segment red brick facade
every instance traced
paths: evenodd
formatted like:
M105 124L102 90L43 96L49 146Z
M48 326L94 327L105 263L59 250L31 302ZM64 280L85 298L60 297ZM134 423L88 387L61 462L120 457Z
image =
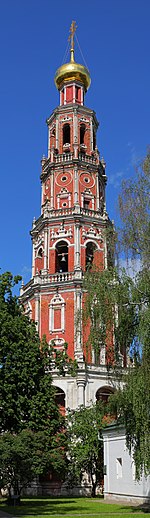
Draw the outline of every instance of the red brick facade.
M105 164L98 151L96 144L96 135L98 124L94 111L84 106L84 94L86 90L84 84L77 79L65 81L60 90L60 104L53 112L47 121L48 131L48 156L42 158L41 182L42 190L41 216L34 222L31 233L33 245L32 279L22 290L22 297L26 310L36 322L37 328L41 338L44 333L49 344L54 339L57 348L62 347L65 340L68 344L68 355L80 361L84 361L84 343L81 322L77 322L77 315L82 309L83 299L82 286L84 273L88 265L93 263L97 265L100 270L107 267L107 250L105 236L105 229L108 223L105 202L105 189L106 183Z

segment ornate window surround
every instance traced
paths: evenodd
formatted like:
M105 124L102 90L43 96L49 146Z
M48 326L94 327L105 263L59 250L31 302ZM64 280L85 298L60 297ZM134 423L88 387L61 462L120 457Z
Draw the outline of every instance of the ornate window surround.
M65 302L61 295L57 293L56 293L51 300L50 304L49 305L49 329L50 333L52 333L60 331L63 333L65 332ZM55 330L54 323L54 313L55 309L60 309L61 311L61 327L56 329Z

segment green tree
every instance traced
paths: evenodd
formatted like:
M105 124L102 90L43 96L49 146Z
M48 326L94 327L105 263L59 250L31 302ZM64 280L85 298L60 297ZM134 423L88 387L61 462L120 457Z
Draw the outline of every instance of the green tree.
M134 257L140 256L142 264L149 268L150 264L150 151L149 149L145 158L137 169L135 178L123 181L122 188L119 198L119 206L122 223L121 236L121 246L127 253Z
M83 314L83 319L86 326L89 320L90 331L87 343L86 341L87 354L92 349L95 354L95 362L99 364L101 347L105 345L106 355L106 362L108 366L114 368L122 365L123 358L128 354L131 343L136 333L137 325L138 325L136 304L132 303L132 299L134 290L134 280L129 277L123 269L119 274L116 268L111 268L100 272L94 269L85 275L84 284L84 288L86 292L85 302Z
M134 337L130 353L132 358L132 362L127 371L124 377L124 386L112 398L112 410L114 413L114 406L117 415L123 418L126 429L126 439L130 454L132 450L136 468L136 478L139 479L144 470L146 477L150 472L150 364L149 360L150 356L150 271L147 269L142 269L137 275L134 282L130 305L136 308L136 325Z
M13 280L12 275L8 273L0 275L0 376L0 394L1 404L0 427L0 432L9 431L17 433L26 427L36 431L42 430L48 427L51 433L56 432L59 425L59 414L57 406L55 402L55 392L51 382L52 380L50 371L52 359L52 350L49 349L45 341L41 344L33 322L25 315L16 297L12 295L12 289L14 284L18 282L18 278ZM49 416L53 416L52 420Z
M80 407L78 410L69 412L67 421L68 457L69 462L68 467L68 484L80 483L86 474L92 486L92 496L94 497L96 493L96 487L103 477L103 446L101 433L102 425L102 420L104 413L104 409L102 404L101 404L90 407Z
M52 385L52 378L51 371L54 364L54 354L53 347L49 348L44 337L41 344L34 323L25 315L17 297L13 296L12 290L14 286L21 279L18 277L13 279L11 273L5 273L0 276L0 390L1 410L0 419L1 449L3 461L2 467L4 475L1 470L1 480L6 479L7 462L11 453L11 460L14 476L11 480L12 488L16 487L16 474L15 467L20 465L19 478L24 472L24 477L30 472L31 477L36 474L39 469L53 469L58 472L60 465L62 474L65 466L65 444L66 440L63 432L64 420L60 414L58 407L55 400L55 389ZM40 433L42 449L39 456L41 467L39 468L39 462L36 466L35 457L38 461L38 456L36 452L35 445L38 439ZM30 462L27 471L24 467L26 462L26 452L28 459L30 456ZM23 436L25 441L26 447L25 452L23 452ZM6 444L8 447L8 457L5 455L6 451ZM19 480L20 487L22 486L21 477Z
M26 429L17 434L13 434L8 432L0 436L0 456L1 460L0 469L0 487L8 489L10 500L13 495L18 495L17 504L20 499L21 492L25 487L31 483L34 478L44 474L55 469L55 473L59 475L65 471L65 459L62 454L58 455L58 436L53 436L49 441L47 435L43 431L39 432L34 432L30 430Z
M119 391L117 398L118 413L122 415L124 419L126 427L126 435L127 443L130 453L132 449L136 467L136 476L138 480L143 470L146 475L150 472L150 364L149 360L150 356L150 150L148 150L146 157L137 169L136 177L132 180L124 181L119 199L120 214L122 221L121 244L123 250L127 251L128 256L140 259L139 263L140 267L139 272L132 283L130 306L136 308L136 326L134 330L133 353L133 368L128 370L123 391Z

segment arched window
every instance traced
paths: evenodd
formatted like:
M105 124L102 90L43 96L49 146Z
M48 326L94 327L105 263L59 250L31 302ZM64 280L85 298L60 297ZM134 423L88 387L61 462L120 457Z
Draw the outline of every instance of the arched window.
M63 272L68 272L68 244L64 241L60 241L56 246L56 269L55 267L56 272L65 273Z
M96 246L93 242L89 242L88 244L87 242L86 251L86 270L89 269L91 269L94 257L94 253L97 247Z
M68 124L64 124L63 129L63 145L68 144L70 144L70 125Z
M107 386L105 386L100 388L99 388L96 393L96 400L97 402L101 400L102 401L106 404L108 401L109 396L114 393L114 389Z
M38 251L37 257L38 256L40 258L44 257L43 256L43 250L41 246Z
M63 390L58 387L55 387L56 392L55 393L55 397L56 403L58 406L61 414L64 415L65 415L65 394Z
M81 124L80 127L80 145L85 145L85 134L86 128L84 124Z

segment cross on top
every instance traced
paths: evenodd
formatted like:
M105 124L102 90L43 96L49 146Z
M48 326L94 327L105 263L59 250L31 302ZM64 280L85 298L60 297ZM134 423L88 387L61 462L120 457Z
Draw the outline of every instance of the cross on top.
M74 35L77 28L76 22L74 21L73 20L69 31L70 33L68 40L71 41L71 49L74 49Z

